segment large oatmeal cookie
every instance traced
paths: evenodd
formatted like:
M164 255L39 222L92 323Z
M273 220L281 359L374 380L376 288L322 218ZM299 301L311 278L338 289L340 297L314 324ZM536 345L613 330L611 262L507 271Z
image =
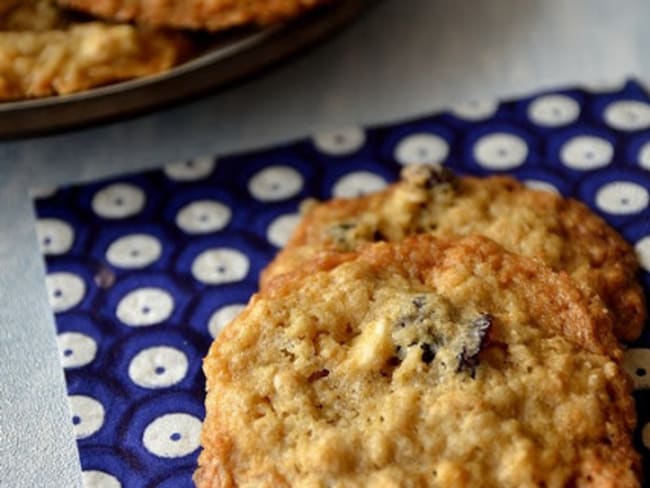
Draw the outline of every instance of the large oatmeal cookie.
M509 253L488 239L476 236L450 242L424 234L396 243L373 243L354 253L333 253L303 265L300 270L275 278L218 337L203 365L207 378L207 414L202 435L202 450L195 478L198 487L446 487L481 486L490 487L638 486L639 457L632 448L631 433L636 419L628 380L620 366L621 352L611 331L610 316L597 298L578 289L568 277L530 259Z
M291 18L329 0L197 0L181 1L139 0L58 0L60 5L77 9L102 17L122 21L135 21L151 25L193 29L205 29L214 31L242 25L253 24L266 25Z
M558 271L566 271L580 287L593 290L598 294L613 314L615 333L622 340L633 340L640 334L645 318L643 292L636 280L637 261L633 250L618 233L580 202L547 192L529 189L512 178L501 176L483 178L454 176L449 170L435 166L408 166L402 171L402 180L380 192L353 199L337 199L311 206L287 246L263 273L262 287L274 276L293 269L324 251L346 252L371 241L399 241L410 235L424 233L447 237L480 234L495 240L510 251L540 260Z

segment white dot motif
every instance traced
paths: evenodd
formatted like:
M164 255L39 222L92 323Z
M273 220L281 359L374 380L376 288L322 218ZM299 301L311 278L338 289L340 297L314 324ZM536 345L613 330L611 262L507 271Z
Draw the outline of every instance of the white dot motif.
M273 220L267 229L267 238L270 243L277 247L283 247L288 241L301 219L300 214L288 214L286 215L281 215Z
M604 120L609 126L615 129L625 131L633 131L647 129L650 125L650 105L644 102L633 100L621 100L608 105L604 112Z
M52 218L43 218L36 221L36 232L40 248L42 253L48 255L59 255L68 252L72 246L74 239L74 232L71 226L63 220Z
M409 135L403 138L396 146L394 156L397 162L402 165L413 164L439 164L444 162L448 155L449 151L449 146L445 139L437 135L430 133L423 132Z
M303 186L303 176L296 170L288 166L277 165L268 167L256 173L248 182L248 188L253 197L262 202L268 202L284 200L292 197L298 194L301 190Z
M639 166L643 168L650 171L650 142L646 142L641 148L639 152L638 159Z
M85 295L86 290L86 286L83 280L75 274L68 272L55 272L47 275L45 281L48 294L49 303L55 313L63 312L71 309L80 303Z
M88 470L82 472L82 480L84 488L122 488L122 485L116 477L105 472L97 470Z
M198 255L193 261L191 270L192 274L197 280L207 284L213 285L241 281L247 274L250 266L248 258L238 250L226 248L216 248L207 250Z
M215 166L215 158L208 156L185 161L170 163L164 167L164 172L169 179L177 181L191 181L203 179L211 174Z
M625 370L632 380L635 389L650 389L650 349L642 348L631 348L624 351L623 366Z
M477 121L486 119L494 115L498 107L497 101L489 100L471 100L454 105L451 110L451 113L458 118L470 121Z
M582 84L587 90L592 92L599 93L610 92L617 91L622 89L626 79L620 78L615 79L599 79Z
M162 250L162 246L157 238L148 234L130 234L119 238L112 242L106 252L106 258L109 263L117 267L127 269L134 269L146 267L154 262L160 257Z
M574 99L568 96L555 94L557 95L547 95L536 98L528 107L528 116L532 122L542 126L553 127L562 126L573 122L578 118L580 111L580 106Z
M171 316L174 308L174 301L172 296L166 291L160 288L150 287L144 287L133 290L125 295L119 302L117 306L116 313L119 320L125 324L133 327L150 326L163 322Z
M596 192L596 204L601 210L614 215L621 215L637 213L645 209L648 205L650 197L647 189L637 183L625 181L614 181L604 185Z
M214 312L211 316L208 323L208 329L212 337L216 338L222 329L236 317L245 308L245 304L231 304L222 307Z
M180 382L185 378L188 370L188 359L184 352L172 347L164 346L157 346L144 349L134 356L129 365L128 372L130 379L139 386L152 389L168 387Z
M180 229L189 234L200 234L214 232L222 229L227 225L231 218L231 212L230 208L219 202L210 200L200 200L191 203L183 207L176 215L176 224Z
M551 193L560 194L559 190L552 184L548 182L540 180L529 179L524 182L527 187L535 190L551 192Z
M60 355L60 359L61 365L65 368L72 368L85 366L93 361L96 355L97 349L97 345L92 338L84 334L76 332L65 332L57 335L57 343Z
M170 413L157 418L150 423L145 429L142 440L144 445L147 450L158 457L167 458L173 458L186 456L196 450L199 446L201 422L198 418L186 413Z
M528 155L528 148L526 142L521 138L513 134L505 133L493 133L481 137L475 144L473 150L474 156L477 162L482 166L488 169L499 170L509 170L523 165Z
M609 165L612 160L614 152L613 145L608 141L599 137L589 136L577 136L572 138L563 145L560 151L560 159L564 165L570 168L580 170L588 170L600 168Z
M108 219L120 219L129 217L138 214L144 206L146 198L144 193L141 189L134 185L125 183L115 183L107 186L97 192L93 197L91 204L94 212L99 216Z
M334 197L345 198L350 198L360 196L369 193L378 191L384 188L387 183L382 177L374 173L366 171L356 171L343 176L334 184L332 191Z
M315 145L318 150L325 154L333 156L340 156L355 153L365 144L365 133L360 127L348 127L337 130L321 132L315 135L313 139Z
M641 267L646 271L650 273L650 234L640 239L635 245L635 251Z
M72 414L72 422L77 440L89 437L97 432L103 426L105 415L105 410L101 403L95 399L91 397L83 395L73 395L68 397Z

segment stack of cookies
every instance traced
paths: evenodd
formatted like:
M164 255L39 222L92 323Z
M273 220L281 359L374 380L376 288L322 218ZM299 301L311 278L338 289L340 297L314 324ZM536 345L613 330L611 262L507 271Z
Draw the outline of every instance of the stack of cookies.
M203 366L207 377L207 413L202 435L203 450L195 477L198 487L451 487L474 486L523 487L640 487L640 459L632 444L635 414L630 382L623 370L621 341L638 338L645 319L643 292L635 279L637 265L633 250L613 229L579 202L527 188L509 177L458 177L439 166L406 166L400 181L381 192L360 197L305 205L303 219L287 246L262 274L261 290L213 344Z
M0 102L73 93L109 84L164 72L184 61L198 50L188 31L199 30L213 32L249 25L266 25L288 20L328 0L195 0L173 1L147 0L0 0Z

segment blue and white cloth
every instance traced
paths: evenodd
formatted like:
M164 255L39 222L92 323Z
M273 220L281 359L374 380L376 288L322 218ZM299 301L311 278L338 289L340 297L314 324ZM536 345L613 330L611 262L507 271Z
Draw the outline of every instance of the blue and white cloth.
M635 246L643 269L640 276L647 293L650 288L650 96L638 83L628 82L623 86L607 90L564 89L499 104L476 102L415 120L366 129L347 128L253 153L188 160L154 170L84 185L70 185L35 200L38 238L47 264L46 286L56 320L61 363L65 370L70 406L86 487L189 487L199 449L199 433L203 415L204 381L200 363L215 335L239 312L255 290L259 272L285 242L298 220L297 209L303 199L353 196L380 189L396 178L403 163L442 163L460 172L475 174L510 173L534 187L580 198L613 225ZM636 382L639 426L635 441L645 458L647 479L650 450L650 336L647 332L630 350L626 364Z

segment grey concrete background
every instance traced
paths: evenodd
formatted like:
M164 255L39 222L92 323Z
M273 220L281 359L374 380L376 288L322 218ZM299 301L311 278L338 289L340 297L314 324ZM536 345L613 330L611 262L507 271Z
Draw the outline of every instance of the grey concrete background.
M615 82L627 76L650 80L650 28L650 3L640 0L611 1L605 0L477 0L469 3L450 0L387 0L346 31L304 56L238 87L181 106L120 123L43 138L0 143L0 487L72 487L80 485L79 466L66 403L65 388L54 340L54 324L46 299L43 267L38 252L27 188L89 180L126 171L133 171L188 157L251 148L306 135L323 128L354 123L372 124L424 113L464 100L520 95L532 90L564 84Z

